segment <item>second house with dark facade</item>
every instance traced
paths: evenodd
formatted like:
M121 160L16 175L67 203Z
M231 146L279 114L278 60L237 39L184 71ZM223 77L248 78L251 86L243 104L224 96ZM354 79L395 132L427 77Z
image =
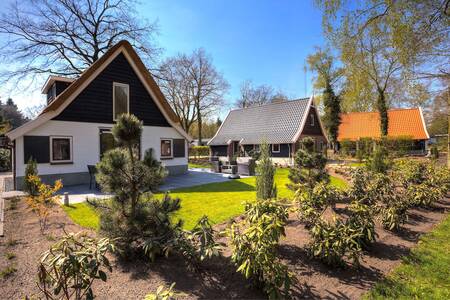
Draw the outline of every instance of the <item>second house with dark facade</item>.
M47 81L42 91L47 95L47 106L37 118L6 134L13 143L13 172L16 189L21 189L24 179L26 164L30 157L37 161L39 175L46 182L62 179L64 185L71 185L88 183L90 179L88 167L99 162L103 154L114 146L114 140L111 133L111 128L120 114L127 113L136 115L143 123L143 134L140 142L141 154L150 148L154 150L155 157L160 160L170 174L181 174L188 170L187 147L192 138L180 127L178 119L172 110L152 77L128 41L122 41L111 48L97 61L77 78L71 79L51 76Z
M269 143L273 162L282 165L292 165L294 156L297 149L299 149L299 143L302 138L309 136L315 140L315 145L317 150L322 151L327 145L327 140L323 129L312 97L301 99L234 110L230 111L215 135L209 142L211 156L218 157L222 159L230 159L236 156L249 156L252 150L258 150L261 143L264 142Z

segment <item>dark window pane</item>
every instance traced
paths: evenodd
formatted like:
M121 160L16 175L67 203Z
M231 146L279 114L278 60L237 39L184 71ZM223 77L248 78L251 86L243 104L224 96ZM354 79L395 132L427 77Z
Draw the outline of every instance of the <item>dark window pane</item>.
M172 155L171 150L171 140L161 140L161 156L170 156Z
M100 158L102 158L104 153L115 148L116 146L114 138L112 134L113 133L106 131L108 132L101 132L100 135Z
M53 138L52 141L52 160L55 161L67 161L71 159L70 154L71 149L70 144L70 139L66 138Z
M122 114L124 113L128 113L128 88L124 86L116 86L118 85L114 86L114 104L115 114L114 118L116 118Z

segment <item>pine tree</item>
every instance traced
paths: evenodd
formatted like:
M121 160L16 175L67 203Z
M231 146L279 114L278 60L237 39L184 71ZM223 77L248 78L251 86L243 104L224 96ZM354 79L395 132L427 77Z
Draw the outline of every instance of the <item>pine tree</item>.
M270 155L269 145L264 141L260 146L260 158L257 166L256 171L258 175L256 178L256 183L257 199L262 199L264 200L272 198L276 198L277 194L276 186L274 182L274 178L276 170L272 162Z
M294 190L301 188L305 188L310 194L318 182L329 182L329 176L325 169L326 159L322 153L315 151L314 141L311 137L306 137L301 140L301 148L297 152L294 159L295 163L293 168L290 171L289 178L292 183L288 186Z
M167 244L175 238L177 232L181 227L181 221L173 223L170 215L180 209L180 202L178 198L173 199L167 194L161 199L155 198L152 193L147 192L160 183L165 175L165 171L158 161L154 159L151 150L146 151L143 161L139 159L139 147L142 131L142 122L132 115L123 114L118 119L112 130L113 135L119 147L106 152L101 161L97 166L98 173L96 177L103 191L108 192L114 195L110 201L97 205L100 212L100 228L101 232L112 238L118 238L116 245L120 254L126 258L136 254L140 255L144 253L152 259L163 251Z

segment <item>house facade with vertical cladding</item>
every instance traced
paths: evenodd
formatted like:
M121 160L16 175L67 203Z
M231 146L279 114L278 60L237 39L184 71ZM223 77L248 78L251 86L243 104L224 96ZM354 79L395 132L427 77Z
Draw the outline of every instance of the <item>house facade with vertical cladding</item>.
M272 161L281 165L292 165L294 156L297 150L300 146L299 141L308 135L314 139L316 149L320 151L327 147L327 139L324 133L314 102L313 97L300 99L234 110L230 111L215 135L209 142L211 156L229 159L234 156L250 156L253 151L258 150L261 143L266 141L270 146Z
M114 147L114 140L110 131L117 117L123 113L133 114L143 122L143 132L140 144L141 156L148 149L153 149L154 156L161 161L170 175L185 173L188 167L187 148L191 137L179 126L179 121L162 94L159 88L130 44L125 41L121 41L109 50L77 79L67 79L51 76L47 81L42 91L47 94L47 106L37 118L6 134L14 144L13 169L16 188L21 189L23 185L26 163L31 157L37 161L39 174L45 183L61 178L65 185L85 184L89 182L88 165L94 165L99 162L103 153Z

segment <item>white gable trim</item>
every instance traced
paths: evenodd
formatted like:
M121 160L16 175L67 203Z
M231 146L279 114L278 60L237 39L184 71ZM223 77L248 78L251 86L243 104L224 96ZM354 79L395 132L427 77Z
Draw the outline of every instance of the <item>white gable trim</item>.
M302 133L309 115L309 113L312 107L315 108L314 101L314 96L312 95L308 101L307 107L304 114L303 113L303 118L300 126L299 129L292 140L292 144L293 143L297 142L300 137ZM317 109L316 110L317 118L317 122L319 123L322 133L328 144L328 139L321 122Z
M427 137L427 139L430 139L429 133L428 133L426 125L424 119L423 112L421 107L419 107L419 111L423 127Z
M123 53L129 63L143 84L170 125L185 138L189 141L193 139L177 124L170 119L162 105L156 99L155 95L150 86L143 80L143 76L130 57L124 46L121 46L99 67L95 71L88 79L84 81L82 85L70 95L64 103L55 111L50 111L40 115L35 119L5 134L12 140L14 140L57 116L103 71L120 53Z

